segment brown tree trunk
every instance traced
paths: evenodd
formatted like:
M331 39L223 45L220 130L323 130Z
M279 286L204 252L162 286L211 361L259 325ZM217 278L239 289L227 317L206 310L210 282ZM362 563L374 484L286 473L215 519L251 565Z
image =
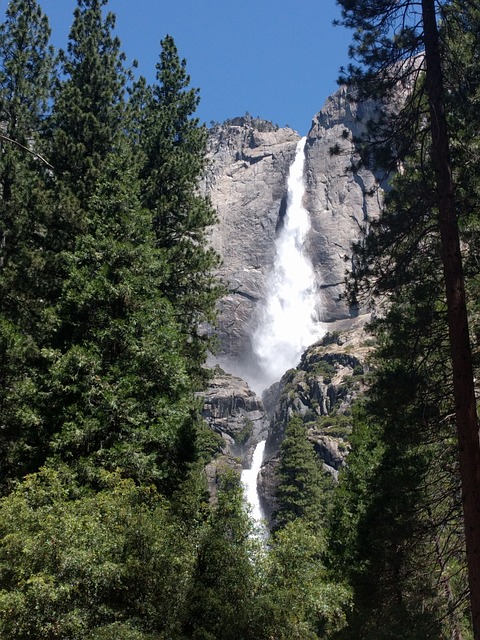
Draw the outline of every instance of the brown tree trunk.
M432 147L432 157L436 177L443 265L446 290L456 418L459 452L461 481L472 620L475 640L480 640L480 445L474 388L472 358L469 336L466 303L454 191L449 150L449 143L443 95L443 80L434 0L422 0L422 10L425 41L426 75L431 121Z

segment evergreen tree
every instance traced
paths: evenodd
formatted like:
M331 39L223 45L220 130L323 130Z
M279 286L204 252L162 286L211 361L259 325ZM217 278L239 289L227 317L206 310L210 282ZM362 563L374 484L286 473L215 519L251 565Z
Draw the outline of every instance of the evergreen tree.
M320 527L325 517L326 494L331 486L327 479L321 470L319 462L312 445L307 438L307 428L299 417L293 417L288 424L281 446L281 454L280 463L277 471L278 485L276 492L276 498L278 506L274 516L275 530L282 529L287 523L300 519L317 529Z
M434 176L435 221L439 229L447 314L452 372L463 501L471 603L475 639L480 637L480 549L477 543L480 533L480 448L465 292L450 151L450 144L445 106L441 43L437 23L436 4L434 0L423 0L419 5L408 0L397 2L387 0L380 2L340 0L344 25L355 29L355 44L351 50L367 68L366 74L361 67L350 67L351 76L368 93L375 86L375 95L388 95L401 80L414 86L421 68L425 70L424 88L428 107L428 115L430 142L428 161ZM422 51L422 65L413 57ZM416 100L420 94L414 90L411 96ZM406 102L412 106L412 97ZM378 79L371 82L376 74ZM414 136L419 128L414 128ZM409 111L418 113L414 108Z
M48 153L51 164L47 172L35 153L29 154L36 166L35 182L24 186L20 196L28 212L19 234L16 263L10 260L2 275L5 298L11 308L3 326L5 330L4 348L13 353L14 363L6 375L11 377L13 366L18 366L20 354L28 354L28 369L23 371L19 381L7 384L8 395L3 407L9 412L6 422L7 429L3 431L7 464L3 468L5 481L17 475L36 470L48 454L49 442L54 430L59 428L50 405L52 362L70 346L71 334L65 334L66 324L59 323L56 308L71 263L78 234L86 230L88 218L85 210L88 198L92 198L104 161L111 152L121 124L118 115L118 100L123 79L118 60L118 42L109 37L114 18L109 16L102 22L101 10L102 2L80 0L72 29L68 56L62 53L64 79L57 83L53 113L49 120L51 142ZM44 80L47 76L45 47L48 34L47 24L34 3L17 7L20 23L25 31L24 18L30 14L32 35L45 28L27 61L27 79L38 68L38 78ZM44 88L31 91L30 101L21 97L21 104L40 106L47 96ZM20 62L25 57L28 47L23 41L18 46ZM41 118L38 114L31 117L33 136ZM11 26L10 30L17 39L24 32ZM19 74L11 62L9 72L12 78ZM36 139L32 138L33 149L41 148ZM18 336L12 328L16 326L22 327ZM45 174L39 177L39 165Z
M205 170L207 131L193 115L199 102L198 90L189 87L190 79L186 71L186 61L180 59L173 38L167 35L161 43L162 48L157 69L157 83L152 88L138 83L133 98L134 103L144 107L131 128L139 132L138 140L142 151L142 164L140 174L142 182L142 202L151 212L158 246L163 252L170 268L160 291L173 303L186 338L185 352L192 355L191 373L204 377L198 363L203 361L210 342L204 324L213 322L215 304L220 293L220 286L211 273L218 264L218 256L207 245L207 229L215 220L215 213L208 200L199 193L199 182Z
M9 3L6 13L6 21L0 27L0 119L2 126L0 141L2 152L0 162L0 264L3 286L1 293L3 309L6 314L17 321L26 320L34 310L34 304L24 308L26 302L38 288L32 265L39 257L34 255L43 231L43 213L40 208L40 190L44 188L43 179L49 164L43 157L43 142L40 134L47 110L47 101L50 96L53 61L51 49L48 44L50 33L48 21L35 1L29 2L16 0Z
M41 163L42 159L38 152L39 141L38 134L47 111L47 100L50 94L52 63L52 51L48 44L50 33L48 21L35 0L28 2L20 0L12 0L7 7L6 20L0 27L0 118L2 124L1 142L2 148L1 187L3 209L1 219L3 225L1 246L4 251L8 244L7 238L16 222L16 218L9 209L9 204L14 197L14 186L22 167L28 166L31 156Z
M37 3L33 0L29 2L11 1L7 9L6 22L0 26L0 117L2 124L0 170L0 443L1 468L0 483L3 491L5 479L20 476L31 468L35 440L39 437L41 426L34 404L38 394L35 370L41 357L42 314L50 284L45 276L46 248L48 240L46 236L49 202L44 185L51 168L43 157L44 147L41 132L50 93L50 76L52 69L52 53L48 43L50 32L47 19L42 13Z
M67 272L59 298L52 310L56 319L56 326L49 355L50 361L46 386L45 419L52 433L50 446L53 453L72 464L81 465L88 478L97 467L121 468L129 475L145 482L154 482L169 491L174 487L179 466L193 455L183 443L185 431L194 420L194 405L184 359L181 353L182 341L169 301L161 298L159 290L166 269L164 261L156 248L149 214L139 208L135 170L129 167L129 155L117 147L117 153L113 154L88 208L89 222L66 262Z
M341 479L329 535L340 575L349 575L355 590L354 607L345 638L349 633L368 638L423 637L470 638L463 594L466 590L464 546L461 521L461 502L452 417L454 413L445 304L441 274L440 240L436 216L436 199L433 173L415 147L404 161L401 174L392 181L381 219L371 222L370 233L356 250L357 259L354 286L388 302L388 311L378 315L372 327L379 341L375 359L378 370L367 398L366 410L356 424L348 467ZM457 65L445 64L449 89L450 119L459 124L452 146L455 175L457 179L460 228L466 240L467 291L474 292L477 269L473 255L478 218L475 202L475 180L464 172L464 164L475 159L475 141L467 145L464 135L474 125L469 104L476 92L475 65L465 64L465 73L458 74L458 61L462 55L469 59L473 28L462 35L448 22L448 34L455 33L455 45L447 43ZM471 23L460 13L463 25ZM422 140L428 149L428 136Z
M349 576L355 589L354 606L346 632L369 638L422 637L462 638L468 624L462 599L466 586L457 454L455 447L448 335L439 246L440 242L435 216L433 177L422 165L419 153L404 160L402 173L394 178L380 219L372 222L369 235L357 249L357 270L355 283L382 300L388 299L388 305L370 326L378 341L373 362L376 370L365 406L356 421L348 467L341 479L330 529L330 537L339 576Z
M51 160L55 168L55 177L64 188L68 189L80 208L84 207L89 199L101 174L105 161L114 148L124 122L124 95L126 76L123 66L124 56L121 52L119 39L112 34L115 24L115 18L112 12L103 17L102 10L109 0L78 0L70 33L67 51L60 51L59 58L61 74L57 80L51 126L52 145ZM81 222L76 222L81 231Z
M403 304L391 310L383 326L377 373L368 395L366 406L357 414L348 465L341 477L329 526L330 551L334 555L331 564L339 579L348 578L354 589L353 609L349 614L345 637L374 638L460 638L469 625L462 600L465 588L464 557L456 452L451 436L451 406L444 397L445 374L442 370L445 354L443 327L430 325L422 341L431 343L428 363L422 363L423 352L413 353L413 329L420 329L407 294Z
M222 477L218 493L218 502L213 511L201 538L190 593L187 599L184 627L185 638L208 640L234 640L238 638L258 638L254 623L256 577L258 548L252 536L252 526L245 510L242 486L237 475L230 471Z
M138 168L124 134L123 73L118 41L110 35L114 22L112 15L102 18L103 1L78 0L67 54L62 54L64 78L58 83L50 126L54 172L48 178L50 188L43 190L51 208L46 207L42 273L44 285L36 330L38 349L23 336L16 337L11 324L5 324L5 349L9 349L13 359L4 377L13 376L21 352L34 349L27 376L23 371L20 389L7 388L12 399L5 403L8 431L3 430L5 452L4 481L37 469L51 455L73 464L87 482L95 481L97 469L121 467L126 474L145 482L153 482L170 493L196 454L195 441L198 406L194 402L189 371L200 370L202 362L186 348L189 337L178 322L181 310L161 294L170 271L165 252L156 245L150 212L140 206L141 184L138 179Z
M325 545L322 533L313 530L311 525L301 518L286 523L272 538L265 565L263 587L258 598L257 617L258 638L285 640L316 640L329 637L345 625L344 611L348 609L350 594L341 581L333 581L325 567L323 560Z

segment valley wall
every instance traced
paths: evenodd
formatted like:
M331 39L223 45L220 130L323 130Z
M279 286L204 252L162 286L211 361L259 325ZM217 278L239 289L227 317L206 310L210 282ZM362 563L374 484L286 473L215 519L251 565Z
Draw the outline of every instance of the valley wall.
M219 274L229 291L220 304L218 361L241 375L242 367L252 366L251 336L258 320L258 309L265 297L268 276L272 269L275 253L275 238L281 228L286 206L288 173L300 135L290 128L279 128L266 121L247 116L233 119L211 128L209 144L210 168L203 186L218 213L219 223L211 230L211 243L223 259ZM333 328L336 321L351 318L358 314L358 309L350 309L343 298L345 273L350 264L351 243L359 239L370 218L378 216L382 196L381 177L360 166L355 140L363 132L365 121L376 118L374 104L355 104L348 99L347 89L343 87L330 97L321 111L313 118L305 149L304 177L306 188L304 205L310 214L311 224L305 247L315 271L321 321Z

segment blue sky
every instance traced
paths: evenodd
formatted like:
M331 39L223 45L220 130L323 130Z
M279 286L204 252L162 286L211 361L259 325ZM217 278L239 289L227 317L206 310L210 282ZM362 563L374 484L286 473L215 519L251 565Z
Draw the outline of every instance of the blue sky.
M200 88L201 101L197 114L206 124L249 113L272 121L282 126L287 124L302 134L307 133L311 120L329 94L335 90L339 67L348 63L347 53L352 34L341 27L332 27L333 18L340 18L340 9L333 0L191 0L110 0L108 7L117 17L117 32L128 59L138 59L140 73L153 80L159 53L159 41L168 33L174 37L181 57L186 58L192 86ZM53 31L52 42L57 48L65 46L76 0L38 0L44 11L49 17Z

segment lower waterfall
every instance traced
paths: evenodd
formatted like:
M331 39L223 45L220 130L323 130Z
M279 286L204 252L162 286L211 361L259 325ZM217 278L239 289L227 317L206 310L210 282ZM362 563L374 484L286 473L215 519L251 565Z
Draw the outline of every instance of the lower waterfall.
M256 389L263 390L281 378L285 371L297 365L300 357L305 348L320 338L325 332L318 320L317 304L319 300L314 269L303 248L310 228L310 217L303 205L305 190L303 171L306 136L297 143L295 159L290 168L287 186L288 187L287 206L283 227L276 240L276 254L272 272L268 280L266 300L258 312L256 327L252 337L252 347L258 366L258 370L252 383Z
M256 526L259 534L264 537L267 532L263 520L263 515L260 503L257 487L257 478L261 467L266 441L262 439L256 446L253 454L251 468L242 470L241 479L244 489L245 500L250 505L251 509L250 515Z

